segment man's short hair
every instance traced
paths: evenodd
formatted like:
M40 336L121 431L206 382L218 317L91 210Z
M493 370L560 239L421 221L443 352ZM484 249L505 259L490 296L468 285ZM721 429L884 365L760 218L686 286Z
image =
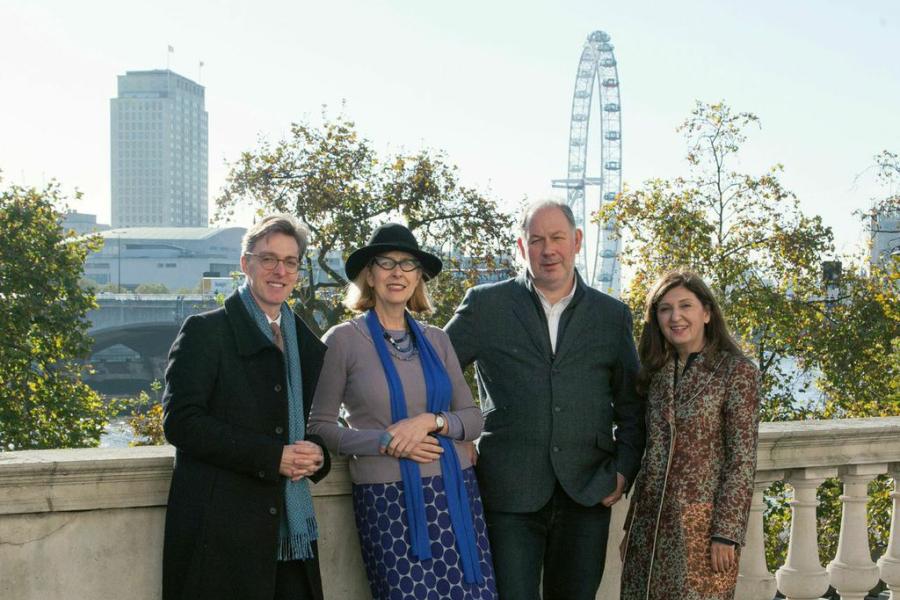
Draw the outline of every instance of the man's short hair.
M258 242L265 239L274 234L279 233L292 237L297 241L300 257L304 254L308 245L309 230L295 218L288 214L277 214L267 216L251 227L242 238L242 255L248 252L252 252Z
M520 235L523 239L528 237L528 229L531 220L534 214L546 208L556 208L561 210L573 230L577 229L574 214L571 208L565 201L553 198L549 198L536 201L527 206L522 212L519 224Z

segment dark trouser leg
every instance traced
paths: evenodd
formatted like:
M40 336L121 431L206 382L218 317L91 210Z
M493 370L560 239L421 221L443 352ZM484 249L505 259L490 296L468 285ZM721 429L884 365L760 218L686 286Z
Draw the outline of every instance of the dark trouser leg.
M278 561L277 566L275 592L274 600L323 600L323 594L316 541L313 543L314 559L302 561Z
M485 516L491 548L497 587L500 600L539 600L540 576L547 536L551 503L539 511L532 513L510 513L485 510Z
M545 600L594 600L603 574L611 510L600 504L592 507L582 506L571 500L558 484L552 500L552 520L548 536L544 562L543 595Z

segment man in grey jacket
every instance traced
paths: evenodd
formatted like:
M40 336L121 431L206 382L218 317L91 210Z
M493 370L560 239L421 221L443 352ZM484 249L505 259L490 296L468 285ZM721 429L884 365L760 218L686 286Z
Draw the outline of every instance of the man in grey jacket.
M644 404L632 386L638 368L630 311L625 304L585 285L573 266L584 235L576 226L571 209L561 201L549 200L532 204L524 213L517 247L528 268L515 279L471 288L446 328L463 367L474 362L485 423L478 447L480 456L476 467L482 493L500 597L509 600L538 600L541 583L545 600L593 600L602 578L611 507L619 499L637 475L644 446Z

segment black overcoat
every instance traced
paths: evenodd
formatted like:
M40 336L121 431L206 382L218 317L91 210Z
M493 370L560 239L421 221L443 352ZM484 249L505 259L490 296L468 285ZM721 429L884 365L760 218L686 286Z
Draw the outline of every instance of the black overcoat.
M617 471L633 482L638 470L645 443L644 402L633 390L638 361L633 339L631 312L625 304L584 284L576 274L576 293L561 317L555 354L551 347L546 317L525 274L511 280L471 288L446 328L463 368L474 362L485 425L478 446L480 455L476 468L484 505L487 510L520 513L537 511L549 501L558 481L568 496L583 506L593 506L615 489Z
M278 472L283 448L289 441L286 375L282 354L254 323L237 293L227 298L222 308L186 319L170 351L163 402L165 436L177 449L166 518L163 569L163 600L209 599L272 600L274 593L279 527L284 505L283 478ZM299 342L305 417L309 411L326 348L299 317L295 317ZM315 436L305 438L322 445L326 464L311 480L317 481L327 474L330 464L328 452Z

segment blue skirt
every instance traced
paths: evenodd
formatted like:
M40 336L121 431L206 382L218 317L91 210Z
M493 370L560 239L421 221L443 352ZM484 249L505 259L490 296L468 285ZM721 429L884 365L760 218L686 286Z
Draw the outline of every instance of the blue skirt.
M480 585L465 583L453 533L443 479L440 475L422 478L426 515L433 559L422 562L411 553L402 481L383 484L354 484L352 493L354 510L363 558L372 595L375 600L497 600L497 595L492 562L482 504L473 467L462 471L470 503L484 584Z

